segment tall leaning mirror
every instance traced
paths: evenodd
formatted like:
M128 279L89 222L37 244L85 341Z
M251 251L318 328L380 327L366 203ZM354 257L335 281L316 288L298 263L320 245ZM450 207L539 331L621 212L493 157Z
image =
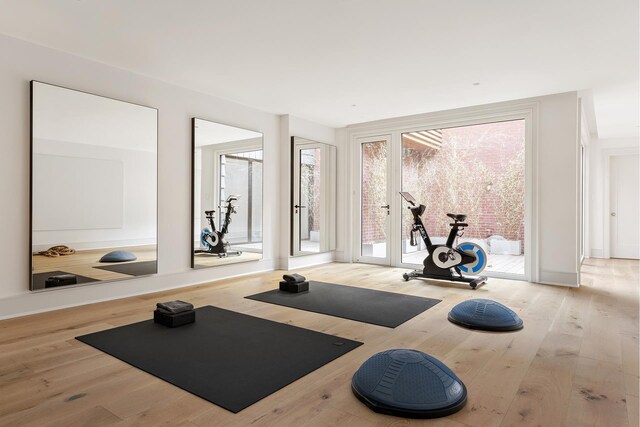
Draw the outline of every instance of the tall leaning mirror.
M192 268L202 268L261 259L263 244L262 216L263 184L263 133L195 118L192 121L193 149L192 214Z
M39 82L31 81L31 241L30 290L37 290L125 279L157 273L157 207L157 109Z
M336 202L336 146L293 136L291 140L292 153L291 224L291 255L296 256L330 251L335 250L336 239L335 232Z

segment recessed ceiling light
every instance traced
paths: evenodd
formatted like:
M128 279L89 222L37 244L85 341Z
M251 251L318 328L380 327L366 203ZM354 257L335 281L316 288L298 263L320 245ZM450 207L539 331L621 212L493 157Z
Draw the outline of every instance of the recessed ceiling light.
M480 85L480 82L474 82L473 85L476 86Z
M355 107L356 107L356 104L353 104L350 106Z

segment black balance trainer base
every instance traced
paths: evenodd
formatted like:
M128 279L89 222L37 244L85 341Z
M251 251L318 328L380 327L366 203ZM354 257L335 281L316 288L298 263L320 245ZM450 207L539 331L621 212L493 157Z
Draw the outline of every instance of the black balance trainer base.
M416 350L404 349L396 349L382 352L373 356L362 365L352 378L352 390L356 397L374 411L385 414L410 418L433 418L442 417L455 413L464 407L467 399L467 390L461 380L444 364L432 356Z
M159 323L168 327L172 328L181 326L195 322L195 310L192 310L174 314L164 313L157 309L154 312L154 322Z

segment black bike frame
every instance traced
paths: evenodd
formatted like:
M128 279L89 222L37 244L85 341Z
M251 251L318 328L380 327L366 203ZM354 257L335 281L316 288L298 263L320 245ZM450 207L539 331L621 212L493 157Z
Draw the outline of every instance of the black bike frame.
M415 206L415 203L410 200L405 198L412 206L408 206L413 215L414 222L412 231L418 230L430 254L433 250L433 244L428 234L421 218L421 216L426 209L426 205ZM451 229L446 242L446 247L452 248L459 231L461 227L456 223L451 224Z

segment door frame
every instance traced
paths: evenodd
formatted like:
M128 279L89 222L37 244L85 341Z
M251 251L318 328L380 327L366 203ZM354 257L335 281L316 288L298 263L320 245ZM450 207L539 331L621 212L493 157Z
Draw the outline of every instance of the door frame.
M333 201L333 194L336 183L330 179L335 173L335 152L329 149L330 145L315 141L299 138L302 142L296 142L292 136L292 168L291 177L292 181L291 206L291 246L290 255L295 256L316 254L335 250L335 238L331 231L334 226L330 223L334 220L331 213L335 208ZM304 251L300 249L300 227L301 211L295 212L295 205L300 205L300 152L306 149L319 149L321 158L320 174L321 178L320 201L320 232L319 251Z
M611 226L610 221L610 185L611 171L610 166L612 157L617 156L636 155L640 155L640 148L636 147L623 147L619 148L612 148L602 149L603 165L603 177L604 181L603 186L603 208L602 212L603 216L603 258L609 259L611 254L611 241L610 230Z
M390 162L390 183L392 192L401 188L402 178L401 162L402 150L401 133L434 129L474 125L513 120L525 120L525 272L524 276L505 273L487 272L482 273L491 277L539 282L538 217L538 128L539 102L515 102L508 105L475 107L396 119L384 120L363 125L355 125L347 128L353 172L351 182L353 198L351 210L351 223L355 229L352 235L353 243L352 262L365 262L360 259L360 189L361 153L359 141L378 138L387 135L391 137ZM401 243L399 238L401 231L400 215L401 209L401 199L399 194L391 194L390 201L390 260L391 266L412 269L415 265L401 263Z
M360 137L356 138L354 146L355 152L353 157L356 161L357 167L353 167L352 182L354 193L354 205L353 238L353 260L354 262L391 266L393 262L392 255L394 247L393 230L395 210L393 200L393 179L394 175L393 170L394 163L393 159L392 138L391 134L383 134ZM385 140L387 144L387 201L389 204L389 214L385 225L386 239L386 258L380 258L363 256L361 252L362 248L361 242L362 232L361 214L362 202L362 188L361 184L362 170L362 145L368 143L380 142Z

